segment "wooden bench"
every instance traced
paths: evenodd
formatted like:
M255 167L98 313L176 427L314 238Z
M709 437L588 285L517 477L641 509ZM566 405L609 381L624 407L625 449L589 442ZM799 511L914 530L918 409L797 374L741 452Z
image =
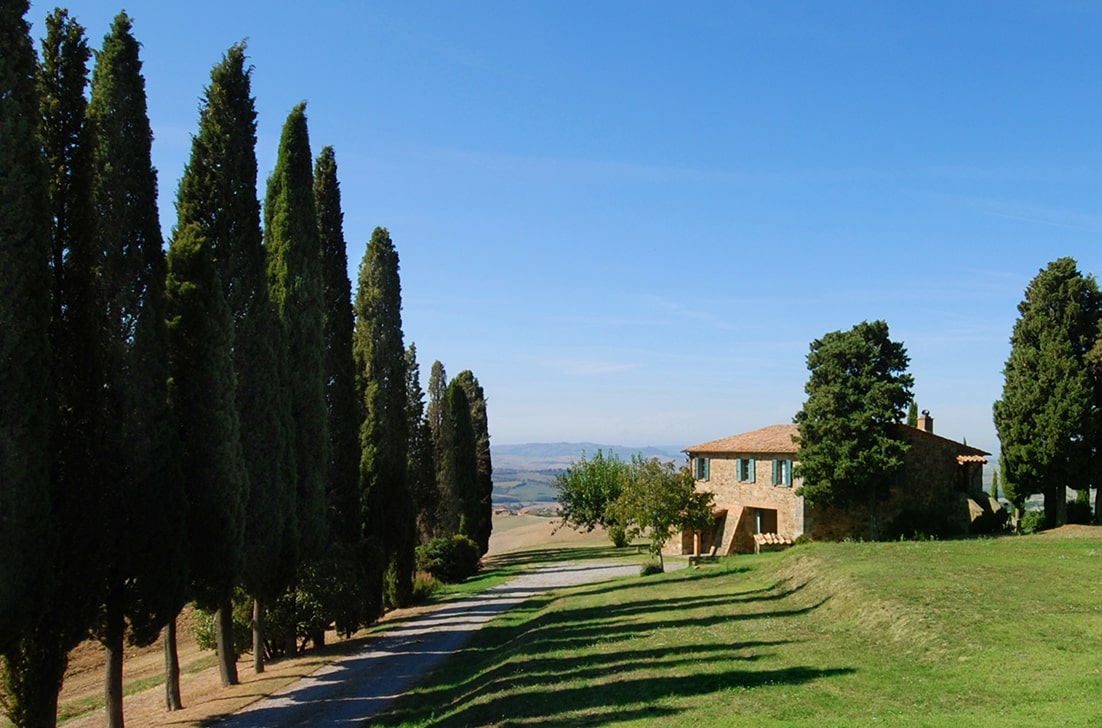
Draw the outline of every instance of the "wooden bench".
M755 548L755 553L759 554L764 551L779 551L792 545L792 540L785 536L774 533L760 533L754 534Z
M714 544L707 554L697 554L689 556L689 563L690 567L698 564L703 561L715 561L717 557L717 546Z

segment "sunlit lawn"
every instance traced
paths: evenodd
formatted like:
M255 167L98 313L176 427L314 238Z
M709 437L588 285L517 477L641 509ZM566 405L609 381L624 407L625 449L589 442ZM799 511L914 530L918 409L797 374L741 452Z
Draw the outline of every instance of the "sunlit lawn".
M473 643L377 723L387 725L571 725L1002 726L1102 725L1102 538L1061 539L1041 536L968 541L876 544L820 544L757 557L732 557L705 568L570 589L533 599L482 630ZM607 549L593 549L593 556L608 557Z

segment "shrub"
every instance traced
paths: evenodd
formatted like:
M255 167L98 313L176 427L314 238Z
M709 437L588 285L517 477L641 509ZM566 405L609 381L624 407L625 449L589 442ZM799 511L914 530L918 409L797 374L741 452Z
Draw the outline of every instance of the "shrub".
M234 648L237 655L251 653L252 649L252 603L242 588L238 587L234 590L233 601L233 632ZM193 632L198 648L205 650L216 650L216 613L202 609L196 608Z
M648 560L642 564L640 571L640 576L646 576L664 573L663 564L657 560Z
M478 571L480 556L478 544L465 535L458 534L450 538L438 537L416 548L416 569L421 572L427 572L437 579L446 583L459 583Z
M439 587L439 583L431 573L420 571L415 574L413 586L412 600L413 604L420 604L428 601Z
M625 528L621 525L617 524L613 524L608 527L608 535L615 548L623 548L627 546L630 540Z
M1022 514L1021 521L1021 528L1022 532L1027 534L1034 533L1043 530L1047 527L1045 515L1043 511L1027 510Z

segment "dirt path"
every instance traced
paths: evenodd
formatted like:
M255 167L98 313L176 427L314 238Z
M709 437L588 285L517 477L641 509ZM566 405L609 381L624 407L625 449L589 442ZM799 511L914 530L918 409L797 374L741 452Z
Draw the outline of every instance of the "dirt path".
M480 627L508 609L534 596L552 589L638 574L639 564L567 562L544 567L501 586L421 615L385 633L366 650L340 659L310 676L216 724L220 728L260 728L302 726L345 726L362 722L377 714L414 685L430 670L461 648Z

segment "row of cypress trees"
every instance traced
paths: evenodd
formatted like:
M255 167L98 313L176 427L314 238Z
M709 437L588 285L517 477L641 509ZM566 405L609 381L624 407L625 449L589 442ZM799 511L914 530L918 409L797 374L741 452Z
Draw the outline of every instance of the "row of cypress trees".
M321 619L348 633L411 599L416 543L463 531L487 549L490 530L490 457L484 393L469 370L449 382L436 362L426 410L414 347L403 343L398 255L385 228L375 229L362 262L353 306L335 156L330 146L312 159L304 104L294 108L286 121L262 213L257 194L256 115L244 45L232 46L212 72L176 202L178 216L165 256L156 207L157 186L139 51L127 14L119 14L98 53L87 99L89 49L80 23L58 8L47 19L41 62L36 60L23 1L0 3L0 471L0 640L4 709L19 726L56 725L57 699L69 651L91 633L106 646L108 726L122 726L123 639L142 646L165 634L167 707L181 707L174 621L187 600L215 612L218 659L224 686L237 682L233 621L234 591L244 589L252 603L254 667L260 672L272 647L264 632L269 604L294 614L296 594L313 589L326 610ZM298 649L293 627L284 651Z

